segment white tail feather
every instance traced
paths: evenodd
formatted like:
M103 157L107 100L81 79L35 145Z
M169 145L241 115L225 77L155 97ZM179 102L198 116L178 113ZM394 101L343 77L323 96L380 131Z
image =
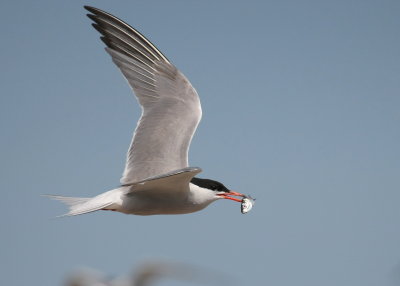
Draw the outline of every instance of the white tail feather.
M84 203L91 199L91 198L72 197L67 197L56 195L43 195L50 198L51 199L57 200L62 202L71 207L76 205Z
M69 212L63 215L59 216L59 217L79 215L103 209L113 204L115 202L112 200L110 200L110 196L108 195L111 191L102 194L93 198L68 197L61 196L55 195L43 195L52 199L57 200L62 202L69 206Z

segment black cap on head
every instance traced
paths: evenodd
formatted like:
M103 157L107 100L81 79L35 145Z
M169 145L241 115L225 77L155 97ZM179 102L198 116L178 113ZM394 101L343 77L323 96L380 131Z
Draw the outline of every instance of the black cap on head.
M190 182L202 188L206 188L214 191L221 192L230 192L223 184L217 181L208 179L203 179L194 177Z

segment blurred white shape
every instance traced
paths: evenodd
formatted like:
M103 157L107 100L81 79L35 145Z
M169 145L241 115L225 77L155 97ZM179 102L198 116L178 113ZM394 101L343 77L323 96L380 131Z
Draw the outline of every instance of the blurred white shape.
M168 262L169 263L161 262L148 262L150 263L143 264L136 272L132 279L133 283L132 285L139 286L146 286L155 285L155 282L166 278L192 282L196 281L200 282L203 278L194 267L191 267L183 264Z
M67 277L65 285L68 286L109 286L110 284L101 272L92 269L84 268L86 269L81 269L71 274Z
M162 262L158 261L144 263L129 277L106 278L104 274L95 270L87 269L81 269L70 275L66 280L65 286L151 286L162 280L176 280L184 282L196 283L196 285L233 285L232 281L228 281L225 276L218 272L201 269L197 267L185 265L186 264L171 262Z

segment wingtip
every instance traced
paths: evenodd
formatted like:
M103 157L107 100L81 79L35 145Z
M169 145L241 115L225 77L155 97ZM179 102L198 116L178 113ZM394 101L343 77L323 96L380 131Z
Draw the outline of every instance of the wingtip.
M92 21L97 22L97 19L95 15L93 14L88 14L90 13L86 14L86 16L92 20Z
M93 28L101 34L102 34L103 36L104 32L101 28L97 23L93 23L91 24Z
M83 6L86 10L95 15L106 15L113 16L109 14L109 13L97 8L90 6L86 5L84 6Z
M86 5L82 6L88 11L92 13L96 13L96 12L98 9L94 7Z

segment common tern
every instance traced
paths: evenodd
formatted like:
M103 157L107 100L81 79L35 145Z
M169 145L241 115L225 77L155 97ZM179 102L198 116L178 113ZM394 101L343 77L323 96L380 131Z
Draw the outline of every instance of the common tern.
M119 187L101 194L92 198L68 197L53 195L46 196L61 201L70 207L69 212L62 216L73 216L101 210L110 210L127 214L144 215L179 214L192 213L203 209L216 200L225 199L241 202L245 195L228 189L218 181L194 177L203 170L197 167L188 167L188 148L202 115L201 104L197 93L188 80L156 47L139 32L115 16L94 7L84 6L91 13L86 15L93 21L93 26L101 35L101 39L106 45L105 49L127 80L137 98L142 110L127 156L125 168Z

